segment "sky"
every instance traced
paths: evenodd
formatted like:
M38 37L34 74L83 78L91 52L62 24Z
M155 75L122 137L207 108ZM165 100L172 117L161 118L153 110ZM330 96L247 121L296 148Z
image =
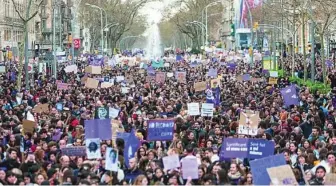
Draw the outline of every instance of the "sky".
M148 23L151 24L154 22L154 23L158 23L162 20L163 16L162 13L163 13L165 8L169 6L169 5L175 1L176 0L162 0L160 1L150 2L145 5L140 11L140 14L145 15L146 15Z

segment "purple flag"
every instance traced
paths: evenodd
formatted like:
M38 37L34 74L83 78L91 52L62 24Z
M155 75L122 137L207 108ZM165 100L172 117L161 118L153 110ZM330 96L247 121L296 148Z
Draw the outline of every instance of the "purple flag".
M215 100L213 93L213 92L209 85L207 85L207 88L205 92L206 94L206 103L214 103L214 98Z
M102 140L109 140L112 138L111 121L110 119L95 119L93 120L86 120L84 121L85 127L85 137L86 139L93 138L99 138Z
M151 75L155 74L155 71L153 67L151 66L147 68L147 73L149 74L153 74Z
M244 74L242 77L244 81L250 81L251 77L250 74Z
M126 141L124 149L124 157L126 166L129 167L129 161L130 159L135 157L136 153L136 152L140 146L140 142L138 138L135 136L135 132L136 131L132 130L129 137Z
M234 63L228 63L227 66L227 68L231 70L235 70L235 69L237 65Z
M280 91L282 95L284 100L284 104L287 106L294 105L299 105L299 97L298 97L296 89L294 85L290 85L292 86L289 86L285 88L281 89L281 91Z
M219 106L220 104L220 98L221 96L220 91L220 87L218 86L214 89L213 94L214 100L214 104L215 106Z
M326 62L325 63L327 67L332 67L333 66L333 62L330 60L326 60Z

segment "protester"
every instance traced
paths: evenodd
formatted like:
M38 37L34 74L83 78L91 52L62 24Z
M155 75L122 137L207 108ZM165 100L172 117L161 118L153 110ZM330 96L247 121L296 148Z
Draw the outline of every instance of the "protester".
M169 51L164 58L148 60L140 54L128 58L130 51L125 51L123 56L116 55L111 59L102 56L84 55L74 64L67 63L59 64L56 80L45 70L30 74L29 85L23 84L23 89L17 90L13 76L15 64L11 64L8 73L2 75L0 105L1 138L0 153L0 182L4 185L20 184L25 185L113 185L238 185L269 184L274 181L268 177L268 173L264 165L273 168L287 164L293 174L289 183L320 185L324 184L328 173L335 173L335 149L336 145L334 99L335 91L324 93L311 90L307 87L296 85L287 78L278 78L275 84L269 82L270 72L263 70L262 61L257 60L253 66L245 62L244 54L227 51L216 52L205 55L192 55L187 52L173 54ZM249 143L248 155L230 155L230 139L236 141L231 145ZM268 165L266 160L257 166L252 162L268 157L272 158L274 154L281 154L280 165ZM285 73L291 75L291 56L287 54L283 61L278 61ZM335 87L335 74L330 72L331 87ZM295 70L300 78L302 71L300 62ZM303 60L303 56L295 56L298 61ZM321 65L317 59L317 66ZM259 179L261 173L263 180Z

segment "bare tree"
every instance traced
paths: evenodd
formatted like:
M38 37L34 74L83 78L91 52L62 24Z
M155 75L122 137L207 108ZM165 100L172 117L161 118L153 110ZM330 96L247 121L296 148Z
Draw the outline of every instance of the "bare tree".
M34 0L32 0L24 1L28 3L27 5L26 12L20 12L15 1L16 0L12 0L12 1L15 11L18 15L20 19L23 23L24 29L23 34L24 32L24 42L22 42L19 46L20 55L19 57L18 68L17 85L17 89L21 91L22 82L22 78L21 80L23 68L23 60L25 60L25 82L27 90L29 85L28 80L28 23L38 14L39 8L43 2L43 0L38 0L40 1ZM33 12L31 12L31 9L33 9ZM25 15L22 14L26 13L25 14Z

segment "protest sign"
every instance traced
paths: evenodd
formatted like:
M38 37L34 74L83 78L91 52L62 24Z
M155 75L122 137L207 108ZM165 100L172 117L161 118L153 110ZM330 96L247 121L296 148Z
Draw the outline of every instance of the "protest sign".
M195 116L200 115L200 112L199 103L188 103L188 115Z
M212 68L210 69L209 70L207 76L213 77L217 77L217 73L218 73L217 69Z
M99 80L98 80L91 78L87 78L86 82L85 83L85 87L95 89L97 88L99 84Z
M97 107L95 110L95 119L108 119L109 117L109 111L108 107L99 106L101 107Z
M167 75L168 79L169 78L174 76L174 73L172 72L168 72Z
M162 159L165 171L166 170L171 170L175 168L179 168L180 166L180 162L179 157L176 153L175 155L167 156L163 157Z
M111 123L110 119L96 119L92 120L86 120L84 121L85 131L85 137L86 139L93 138L99 138L102 140L110 140L112 135L111 128Z
M239 134L252 135L254 136L257 135L259 120L259 112L254 113L240 112L239 127L238 132Z
M121 87L121 92L122 94L126 94L129 93L130 88L128 87Z
M118 170L118 151L110 147L108 147L106 148L105 161L105 169L111 171L117 172Z
M84 77L82 77L81 80L81 84L85 84L87 79L89 78L86 76Z
M170 63L164 63L164 67L169 67L170 65Z
M0 67L0 73L5 73L6 71L6 67L2 65Z
M73 156L86 156L86 147L84 146L69 146L71 147L67 147L61 148L62 154L62 155Z
M56 108L58 111L62 111L63 109L63 104L61 103L56 103Z
M70 65L64 68L64 71L67 73L75 72L73 73L77 74L78 70L78 69L77 65L73 64L75 65Z
M128 139L128 140L125 141L125 145L124 150L125 148L123 155L125 159L125 164L129 169L129 160L134 157L136 156L137 151L139 148L141 144L140 140L136 137L135 132L136 131L132 130Z
M33 110L35 113L39 113L40 114L44 112L48 112L49 110L49 104L39 104L35 106Z
M274 85L276 85L278 80L278 79L274 77L270 77L269 80L269 84Z
M87 66L85 69L85 73L93 74L97 74L97 75L101 74L102 68L101 70L101 66Z
M87 158L90 159L96 159L101 158L100 140L99 138L93 138L91 139L86 139L85 142L86 146L86 150Z
M179 83L185 83L186 81L186 72L176 72L176 78Z
M148 127L147 131L148 135L147 137L147 141L168 141L173 139L174 129L174 120L162 120L156 119L158 120L149 120L148 123Z
M270 77L274 77L277 78L278 76L278 71L269 71L270 75Z
M198 82L194 83L194 88L196 92L202 91L206 90L206 85L208 84L204 81L202 82Z
M295 85L290 85L292 86L289 86L280 90L282 96L284 100L284 102L286 106L295 105L299 105L299 98L297 94L297 91Z
M324 185L336 185L336 174L334 173L327 173L326 176Z
M202 103L201 114L201 116L204 116L213 117L213 112L214 104L212 103Z
M33 121L28 120L24 120L22 121L23 133L29 132L32 133L34 132L35 125L35 122Z
M146 77L146 82L148 83L157 81L156 80L156 76L151 74L148 74Z
M159 83L164 84L165 82L165 73L163 72L157 72L155 77L156 83Z
M220 79L212 79L211 82L211 88L215 88L219 86L220 86Z
M270 178L273 186L274 185L298 185L294 174L290 165L283 165L279 166L270 168L267 168L268 175Z
M64 83L57 83L57 89L60 90L67 90L69 85L70 84Z
M119 82L126 80L125 79L125 77L123 76L116 76L116 81Z
M113 86L113 84L109 82L102 82L101 84L101 88L109 88Z
M181 162L182 166L182 175L183 179L188 179L190 177L192 179L198 179L198 167L197 158L183 158Z
M111 120L111 126L112 140L114 143L114 145L116 141L115 141L117 137L117 133L124 133L125 131L119 120Z
M262 139L242 138L224 138L222 144L222 146L220 152L220 158L223 160L227 158L233 158L237 157L241 158L258 159L266 157L271 156L274 154L274 142Z
M109 118L114 119L118 117L120 110L119 109L111 108L110 106L109 111Z
M251 171L253 174L253 181L254 185L269 185L271 182L271 180L267 172L267 168L278 167L276 166L286 165L286 162L283 154L279 154L277 155L269 156L267 157L251 161L250 162Z

